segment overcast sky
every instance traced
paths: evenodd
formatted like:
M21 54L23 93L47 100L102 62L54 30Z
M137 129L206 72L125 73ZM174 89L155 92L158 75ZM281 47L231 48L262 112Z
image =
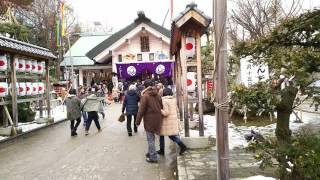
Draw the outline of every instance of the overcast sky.
M85 24L92 25L94 21L98 21L105 26L112 27L114 31L116 31L124 27L133 22L133 21L137 16L137 11L141 10L145 12L146 16L150 18L152 21L161 25L165 17L166 13L170 6L170 0L66 0L74 9L79 22ZM175 17L181 12L185 9L186 5L193 1L198 5L198 8L205 12L208 16L212 17L213 1L211 0L174 0L174 13L173 17ZM312 6L320 6L320 0L305 0L304 8L309 8ZM166 28L170 29L170 13L169 13L165 23ZM293 0L284 0L287 1L295 1ZM229 11L231 7L233 6L229 6Z

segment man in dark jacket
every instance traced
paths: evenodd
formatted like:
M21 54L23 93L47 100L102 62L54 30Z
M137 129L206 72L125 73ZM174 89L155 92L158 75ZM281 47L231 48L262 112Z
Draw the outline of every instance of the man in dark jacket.
M157 90L154 86L154 82L153 81L148 79L144 83L144 85L146 89L141 93L142 97L140 105L138 112L136 125L139 126L143 118L144 123L144 127L146 132L148 144L148 152L146 156L146 161L152 163L156 163L157 161L157 153L155 149L155 134L159 134L161 126L162 118L161 110L162 108L162 103L161 99L158 94Z
M137 94L135 85L130 85L129 88L129 90L125 96L123 105L122 110L122 112L123 114L126 109L127 123L127 127L128 135L131 136L132 136L132 127L131 129L132 115L134 118L134 132L137 133L136 119L138 110L138 103L140 99L138 94Z

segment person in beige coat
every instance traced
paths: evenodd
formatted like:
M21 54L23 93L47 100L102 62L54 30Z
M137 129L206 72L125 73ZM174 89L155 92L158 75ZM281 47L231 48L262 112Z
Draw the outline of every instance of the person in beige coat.
M160 135L160 149L157 154L164 155L165 144L164 140L164 136L168 136L171 140L178 144L180 148L180 153L178 154L182 155L187 149L187 148L184 143L180 140L179 134L180 128L180 121L178 120L177 113L177 104L176 99L177 98L173 97L173 93L171 89L166 87L163 91L162 104L163 102L163 108L161 111L163 117L159 135Z

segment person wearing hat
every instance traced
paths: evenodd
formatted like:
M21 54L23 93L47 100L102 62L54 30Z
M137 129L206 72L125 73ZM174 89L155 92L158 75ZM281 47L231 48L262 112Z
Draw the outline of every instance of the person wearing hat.
M157 163L157 153L155 147L155 134L159 134L162 121L162 113L161 115L162 104L161 99L155 86L154 87L154 82L151 80L147 79L144 83L144 85L146 89L142 91L141 96L142 96L139 109L138 111L136 125L139 126L143 117L144 127L146 132L148 145L148 152L146 155L146 161L150 163Z

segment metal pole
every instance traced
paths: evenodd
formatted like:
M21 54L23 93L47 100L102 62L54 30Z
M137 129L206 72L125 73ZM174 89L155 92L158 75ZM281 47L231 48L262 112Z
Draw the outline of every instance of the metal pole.
M227 0L215 0L213 6L214 4L215 34L215 56L214 58L216 62L215 81L215 94L217 106L216 107L216 126L217 156L217 180L226 180L230 179L229 164L229 155L228 132L228 112L223 105L227 105L227 74L226 70L227 52L227 40L226 31L227 9Z
M71 75L70 79L71 77L72 86L75 90L76 88L76 84L74 78L75 80L74 71L73 60L71 52L70 37L70 35L68 35L68 41L69 55L71 67Z

